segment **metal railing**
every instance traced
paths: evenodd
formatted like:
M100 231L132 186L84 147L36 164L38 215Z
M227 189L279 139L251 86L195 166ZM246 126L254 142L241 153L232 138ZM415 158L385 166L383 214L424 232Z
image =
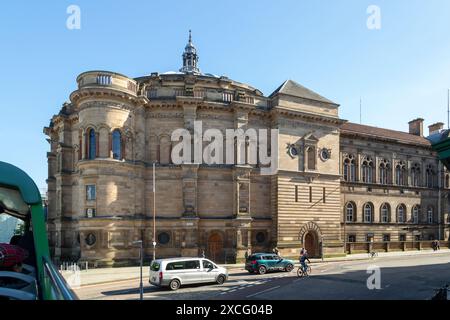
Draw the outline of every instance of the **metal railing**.
M71 290L69 286L62 276L57 270L49 258L45 257L43 259L43 264L45 277L49 280L50 287L55 300L79 300L75 293Z

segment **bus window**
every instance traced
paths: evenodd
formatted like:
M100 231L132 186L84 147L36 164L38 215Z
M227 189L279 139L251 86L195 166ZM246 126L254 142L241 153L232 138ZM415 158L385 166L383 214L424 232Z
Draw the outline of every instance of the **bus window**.
M23 235L25 226L23 221L15 217L2 213L4 214L0 214L0 243L4 243L16 245L19 243L20 239Z

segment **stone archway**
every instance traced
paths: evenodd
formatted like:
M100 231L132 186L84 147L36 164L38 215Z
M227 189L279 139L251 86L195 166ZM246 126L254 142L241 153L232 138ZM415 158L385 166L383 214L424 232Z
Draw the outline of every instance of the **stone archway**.
M300 232L299 236L299 240L301 243L301 247L306 249L308 252L310 257L314 257L318 258L321 257L321 248L320 248L322 240L322 234L318 225L312 222L308 222L307 224L303 226Z
M212 232L209 236L207 242L207 250L206 254L207 258L208 258L217 263L223 263L225 258L224 256L224 252L223 248L224 242L221 233L217 232Z

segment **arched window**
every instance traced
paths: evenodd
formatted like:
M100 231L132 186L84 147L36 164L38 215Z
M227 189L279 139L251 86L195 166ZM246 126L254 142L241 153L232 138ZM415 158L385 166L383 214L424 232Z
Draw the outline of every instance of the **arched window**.
M356 220L356 214L355 205L351 202L346 205L346 222L350 222L348 223L355 222Z
M364 213L364 222L367 223L372 223L373 221L373 207L370 203L366 203L368 204L365 204L363 209Z
M407 178L406 171L406 164L402 161L396 165L395 172L396 173L395 180L396 184L400 186L403 186L407 184L406 181L406 176Z
M86 142L87 149L86 147L87 153L87 158L90 160L92 160L96 158L97 156L97 136L95 130L91 128L92 129L88 129L86 137Z
M427 218L428 224L433 224L434 220L433 207L431 206L429 206L427 212Z
M354 155L346 155L344 159L344 180L350 182L354 182L356 179L356 174L355 176L356 170L356 163Z
M363 161L361 166L362 170L362 181L365 183L372 183L373 181L373 163L372 158L368 157L365 157Z
M383 159L380 164L379 169L379 173L380 179L379 177L380 184L384 184L385 185L390 183L391 181L390 176L391 178L391 169L389 161Z
M416 163L415 163L411 169L411 182L414 187L419 187L420 185L420 179L421 171L420 164Z
M419 222L420 207L417 205L413 207L412 212L412 218L414 219L412 219L414 224L418 224Z
M307 150L307 166L308 170L316 170L316 155L315 148L313 147L309 147Z
M124 159L123 158L122 134L120 130L118 129L117 129L113 131L112 136L112 155L113 159L120 160Z
M426 169L426 187L431 188L434 186L433 179L434 181L434 172L433 167L432 165L428 165Z
M398 206L397 211L397 222L400 223L405 223L406 219L405 215L406 213L406 209L404 205L402 204Z
M381 221L383 223L389 223L390 221L390 206L386 203L384 203L381 207L380 211Z
M450 175L448 174L446 174L445 177L445 187L446 189L450 189Z

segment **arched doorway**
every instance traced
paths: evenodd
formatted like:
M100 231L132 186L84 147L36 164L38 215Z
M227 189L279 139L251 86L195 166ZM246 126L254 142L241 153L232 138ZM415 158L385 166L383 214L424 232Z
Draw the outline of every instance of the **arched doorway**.
M208 258L217 263L223 263L224 259L225 259L223 249L223 239L220 233L216 232L214 232L209 236L207 244L207 258Z
M307 222L301 229L298 238L301 244L301 248L305 248L307 250L310 257L320 258L322 254L321 241L322 243L322 233L319 227L316 223L312 222Z
M319 244L317 234L313 231L309 231L305 236L304 242L304 246L307 251L309 256L312 257L316 257L320 256L319 249Z

